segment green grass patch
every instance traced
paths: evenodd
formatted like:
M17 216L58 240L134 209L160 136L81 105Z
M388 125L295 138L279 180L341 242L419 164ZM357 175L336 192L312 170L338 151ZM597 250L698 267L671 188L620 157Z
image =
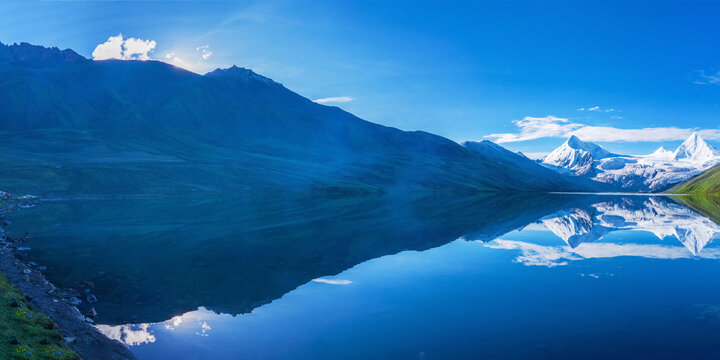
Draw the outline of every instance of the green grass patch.
M667 192L679 194L720 194L720 164L695 177L673 187Z
M29 307L24 297L9 281L4 275L0 273L0 358L4 360L15 359L59 359L63 360L70 359L79 359L78 355L63 345L64 339L58 331L53 330L55 325L51 319Z

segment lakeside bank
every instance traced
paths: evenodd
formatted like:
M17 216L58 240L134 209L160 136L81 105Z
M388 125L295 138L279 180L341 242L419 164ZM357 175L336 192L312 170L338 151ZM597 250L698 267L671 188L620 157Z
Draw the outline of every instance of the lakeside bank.
M7 280L2 296L9 303L0 305L9 307L5 313L8 319L2 319L7 328L7 333L1 335L9 344L3 344L0 350L4 352L10 351L10 354L3 354L2 358L43 359L87 359L133 360L135 356L119 341L108 338L90 323L91 317L82 314L75 305L76 299L68 297L68 293L57 288L45 278L43 273L44 267L33 264L24 260L22 238L9 236L0 226L0 271ZM49 319L35 319L31 322L22 323L11 317L18 314L28 319L45 317ZM7 205L3 211L17 204ZM3 226L7 226L10 222L4 221Z

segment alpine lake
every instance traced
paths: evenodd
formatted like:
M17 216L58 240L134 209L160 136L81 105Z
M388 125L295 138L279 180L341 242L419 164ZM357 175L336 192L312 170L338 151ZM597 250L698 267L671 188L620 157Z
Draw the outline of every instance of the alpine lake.
M139 359L676 359L720 358L720 240L717 199L639 195L565 194L516 194L464 196L396 196L361 198L290 195L274 196L87 199L47 199L9 214L11 234L29 234L27 260L46 267L46 278L59 287L76 291L81 299L93 294L98 303L77 305L84 312L94 307L98 314L94 322L105 335L125 342Z

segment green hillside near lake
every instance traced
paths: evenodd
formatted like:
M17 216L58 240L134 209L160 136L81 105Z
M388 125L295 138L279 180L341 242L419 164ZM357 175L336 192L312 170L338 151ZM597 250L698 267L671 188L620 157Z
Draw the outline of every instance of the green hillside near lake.
M689 195L687 196L673 196L672 199L685 205L705 216L709 218L720 225L720 195Z
M716 194L720 195L720 164L695 177L677 185L669 190L668 191L669 193L682 194Z

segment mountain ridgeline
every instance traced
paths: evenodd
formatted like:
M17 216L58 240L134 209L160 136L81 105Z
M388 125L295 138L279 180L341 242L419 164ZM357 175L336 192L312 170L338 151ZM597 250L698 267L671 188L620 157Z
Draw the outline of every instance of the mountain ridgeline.
M651 154L647 155L624 155L611 153L600 146L589 142L585 142L573 135L563 144L544 158L542 162L545 166L562 173L570 174L582 179L590 179L608 184L621 191L632 192L657 192L666 190L674 185L693 177L720 163L720 151L706 143L696 131L688 137L675 151L669 151L661 147Z
M603 189L605 185L590 181L580 181L554 172L532 171L541 167L528 159L511 157L495 151L476 151L439 136L419 131L408 132L368 122L338 108L317 104L250 70L233 66L200 75L157 61L89 60L70 50L61 50L22 43L14 45L0 45L0 181L7 187L29 192L60 194L97 194L182 193L190 191L248 191L270 187L332 191L344 193L381 193L399 191L594 191Z

